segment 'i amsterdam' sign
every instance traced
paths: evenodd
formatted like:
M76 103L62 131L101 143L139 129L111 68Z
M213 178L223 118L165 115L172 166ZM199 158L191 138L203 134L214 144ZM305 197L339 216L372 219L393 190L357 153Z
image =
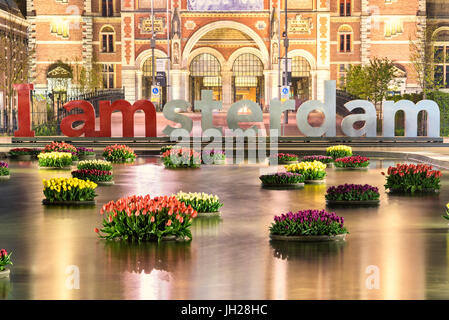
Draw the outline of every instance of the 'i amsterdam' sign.
M155 137L157 132L156 113L154 105L149 100L139 100L132 105L124 100L118 100L112 103L108 101L101 101L99 107L100 128L96 131L95 124L96 114L92 105L86 101L71 101L65 104L64 108L69 112L77 108L84 112L78 114L68 115L61 121L60 128L62 133L69 137L111 137L111 116L113 112L118 111L122 112L123 126L123 137L134 137L134 115L137 110L142 110L145 114L145 137ZM304 102L296 113L296 121L298 129L306 136L317 137L323 136L332 137L336 136L336 81L325 81L325 97L324 102L313 100ZM427 111L427 125L429 137L439 137L440 131L440 113L438 105L432 100L423 100L416 104L407 100L402 100L398 102L385 101L383 105L383 137L393 137L395 129L395 113L401 110L405 113L405 137L417 137L417 122L419 111ZM364 100L353 100L344 105L350 111L359 108L364 110L364 114L351 114L343 118L341 125L343 133L352 137L376 137L376 112L375 107L371 102ZM229 129L238 130L240 122L263 122L263 116L260 106L253 101L243 100L233 104L227 112L227 122ZM204 90L202 94L202 99L194 102L196 110L201 110L202 115L201 124L204 136L215 136L223 132L222 128L213 126L213 110L222 110L222 102L213 100L212 91ZM18 93L18 117L19 129L13 134L17 137L33 137L35 133L31 130L30 111L30 92L33 88L33 84L21 84L15 86ZM164 106L163 113L165 118L180 124L180 128L190 133L193 127L193 120L185 115L175 112L176 108L187 112L189 102L182 100L172 100ZM288 100L284 102L275 99L270 101L270 129L280 131L282 111L295 110L295 100ZM308 122L308 114L315 110L321 111L326 118L320 127L313 127ZM177 128L167 125L162 132L169 137ZM244 107L251 109L251 114L239 114L239 110ZM359 129L354 129L354 124L363 120L364 126ZM84 122L84 126L74 128L73 124L80 121Z

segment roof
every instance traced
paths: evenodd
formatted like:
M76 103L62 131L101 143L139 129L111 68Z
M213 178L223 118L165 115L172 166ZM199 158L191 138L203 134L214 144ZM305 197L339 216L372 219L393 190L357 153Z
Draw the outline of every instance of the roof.
M0 0L0 10L6 11L10 13L23 18L23 16L18 6L14 0Z

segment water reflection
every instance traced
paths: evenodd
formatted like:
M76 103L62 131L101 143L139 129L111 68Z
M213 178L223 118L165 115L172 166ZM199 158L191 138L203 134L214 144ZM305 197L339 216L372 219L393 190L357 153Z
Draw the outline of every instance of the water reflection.
M309 185L297 190L273 190L260 188L259 173L267 168L266 164L248 165L205 166L198 170L165 170L157 157L138 157L135 164L114 165L115 185L97 188L97 206L75 208L42 206L42 179L60 176L70 177L70 171L51 171L37 170L37 162L10 162L11 180L0 184L0 246L14 252L13 276L6 297L4 284L0 298L29 299L400 299L449 298L449 242L448 223L441 218L449 198L449 172L443 172L441 191L437 194L424 194L411 197L390 195L384 191L385 177L380 174L388 165L394 165L397 161L373 159L367 172L328 170L325 185ZM197 218L192 225L193 241L188 243L122 243L99 240L92 228L101 226L100 205L131 194L170 195L179 191L216 193L224 203L221 217ZM322 209L326 207L324 196L328 187L346 183L366 183L379 187L381 195L378 207L329 208L344 218L350 233L345 243L269 243L268 230L275 214L308 209ZM66 267L74 265L80 267L80 290L68 290L66 286ZM371 266L379 267L381 288L372 291L366 287L367 269Z
M0 279L0 299L2 300L7 299L11 289L10 279L8 278L4 278Z
M284 260L294 260L298 259L311 260L316 260L320 258L328 258L333 255L343 254L343 250L346 243L345 241L318 242L314 243L301 243L297 242L277 241L270 241L270 245L272 246L273 250L273 257Z
M154 269L169 272L175 270L180 262L191 259L191 242L163 241L159 244L155 242L147 243L143 242L139 243L111 241L106 241L104 245L104 251L106 262L106 267L109 272L117 274L124 272L142 274L140 273L150 274Z

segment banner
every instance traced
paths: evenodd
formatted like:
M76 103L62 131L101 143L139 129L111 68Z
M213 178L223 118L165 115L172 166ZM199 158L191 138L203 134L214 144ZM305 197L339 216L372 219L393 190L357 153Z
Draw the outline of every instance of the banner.
M187 8L191 11L247 11L264 10L264 0L188 0Z

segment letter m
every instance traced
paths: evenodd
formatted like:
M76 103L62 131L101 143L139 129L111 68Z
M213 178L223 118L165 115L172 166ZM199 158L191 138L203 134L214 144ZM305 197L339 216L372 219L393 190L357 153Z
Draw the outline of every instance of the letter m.
M154 106L150 101L144 100L138 100L132 106L127 100L115 100L112 104L108 101L100 101L100 111L101 131L105 133L107 136L111 136L111 114L115 111L120 111L122 114L123 137L134 137L134 116L137 110L141 110L144 111L145 117L145 137L157 137L156 111Z
M405 137L417 137L417 133L418 115L420 111L427 111L427 137L440 137L440 110L438 105L436 102L429 100L422 100L415 105L412 101L406 100L401 100L395 103L392 101L385 101L383 104L383 133L384 137L391 137L395 136L395 118L396 112L403 110L405 117Z

